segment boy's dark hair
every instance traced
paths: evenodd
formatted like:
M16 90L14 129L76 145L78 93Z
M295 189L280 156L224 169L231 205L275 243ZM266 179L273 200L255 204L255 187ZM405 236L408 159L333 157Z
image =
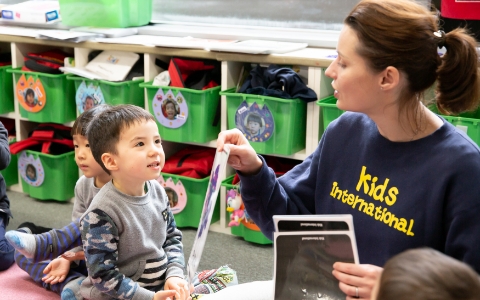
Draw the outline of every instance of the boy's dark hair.
M377 300L382 300L386 299L391 300L402 299L417 300L452 300L457 299L470 300L479 299L480 291L480 280L477 273L465 263L450 257L438 251L428 248L422 248L408 250L397 255L390 259L385 265L380 280Z
M248 115L247 119L247 123L251 121L256 122L260 124L260 127L263 127L262 123L262 119L261 118L258 114L252 113Z
M79 135L86 136L87 127L90 123L93 118L105 110L110 107L110 106L106 104L102 104L94 107L84 112L78 116L73 125L71 131L71 135Z
M105 153L117 154L117 150L116 147L119 141L121 132L126 128L130 127L136 123L140 123L144 121L155 121L154 116L140 106L126 104L122 105L111 106L97 115L88 125L86 133L87 139L92 143L90 146L91 151L94 158L107 173L110 174L110 172L105 166L102 161L101 156Z

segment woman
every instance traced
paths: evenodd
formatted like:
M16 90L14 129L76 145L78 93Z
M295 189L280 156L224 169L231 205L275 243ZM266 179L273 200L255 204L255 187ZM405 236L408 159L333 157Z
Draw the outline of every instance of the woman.
M436 104L440 112L455 114L477 108L479 97L479 80L475 40L460 28L446 34L438 30L436 16L419 4L408 0L363 0L358 3L346 18L337 45L338 56L325 72L331 78L339 109L348 111L329 125L315 151L299 165L278 179L238 130L220 132L217 145L220 152L225 144L230 144L229 164L238 172L242 183L241 192L245 206L252 218L267 236L272 237L273 228L272 215L317 214L353 214L360 265L335 262L333 274L340 281L339 286L349 299L355 298L368 299L385 262L391 257L407 249L428 246L467 263L480 273L480 242L480 222L476 216L480 213L480 150L472 140L422 104L425 92L436 82ZM436 48L445 46L447 53L440 57Z

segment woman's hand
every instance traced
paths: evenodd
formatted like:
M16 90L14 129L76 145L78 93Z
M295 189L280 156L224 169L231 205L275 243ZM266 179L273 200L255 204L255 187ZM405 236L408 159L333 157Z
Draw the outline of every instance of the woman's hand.
M68 274L70 269L70 261L67 260L60 257L51 261L43 271L44 274L46 274L42 279L45 283L52 284L63 282Z
M333 266L334 269L332 273L340 282L338 287L347 295L346 300L361 299L370 299L374 285L380 276L383 270L381 267L365 264L357 264L336 262Z
M230 150L230 154L228 160L228 164L245 175L253 175L259 172L263 163L241 131L237 129L233 129L220 132L217 141L217 151L222 152L227 143Z

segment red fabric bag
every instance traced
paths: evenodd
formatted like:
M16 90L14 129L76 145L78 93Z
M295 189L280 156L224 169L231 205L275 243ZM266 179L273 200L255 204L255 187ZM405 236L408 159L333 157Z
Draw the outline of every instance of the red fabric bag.
M162 170L162 173L168 173L199 179L210 176L213 163L216 152L216 148L210 148L195 146L189 146L166 159L165 164Z
M460 0L441 0L441 13L442 17L454 19L479 20L480 20L480 1L468 0L458 1Z
M57 155L69 152L74 150L73 140L71 134L71 128L63 125L50 123L42 123L37 126L29 135L27 139L14 143L10 144L10 150L11 154L16 154L24 150L32 150L43 153Z
M203 90L218 86L220 82L220 62L209 60L200 60L180 58L171 58L168 70L170 77L170 86L183 88L187 88L199 90Z
M64 60L67 56L67 54L60 50L52 50L39 53L28 53L24 58L25 65L22 68L23 71L30 71L46 73L51 74L62 74L64 73L58 69L64 65Z

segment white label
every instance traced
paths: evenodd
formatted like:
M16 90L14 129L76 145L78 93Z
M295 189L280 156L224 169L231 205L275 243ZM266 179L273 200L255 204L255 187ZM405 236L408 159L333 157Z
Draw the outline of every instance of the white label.
M460 125L456 125L456 129L457 128L462 131L466 134L467 134L468 128L467 126Z

